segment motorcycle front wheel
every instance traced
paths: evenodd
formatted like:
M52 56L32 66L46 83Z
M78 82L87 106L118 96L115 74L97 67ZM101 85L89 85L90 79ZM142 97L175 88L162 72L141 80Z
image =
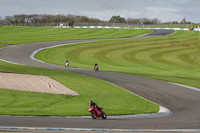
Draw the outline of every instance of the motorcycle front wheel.
M108 118L107 117L106 113L102 111L102 118L104 119Z

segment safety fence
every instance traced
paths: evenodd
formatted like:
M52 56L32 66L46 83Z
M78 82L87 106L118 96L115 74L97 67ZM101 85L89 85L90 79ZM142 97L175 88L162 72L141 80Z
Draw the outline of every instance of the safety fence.
M136 29L154 29L152 30L157 29L172 30L193 30L189 28L133 28Z
M200 27L196 28L193 24L159 24L149 25L139 24L121 23L115 23L105 22L93 23L89 22L79 23L73 23L70 27L68 22L65 23L11 23L3 24L5 23L0 23L0 25L15 26L30 26L47 27L52 27L69 28L118 28L135 29L159 29L176 30L189 30L200 31ZM193 27L193 25L194 26L194 30Z
M200 29L198 28L196 28L192 30L196 31L200 31Z
M192 24L141 24L125 23L119 23L103 22L73 22L75 23L71 22L72 23L68 22L52 23L6 23L0 22L0 25L15 26L32 26L47 27L51 27L58 26L63 27L70 26L74 27L79 26L97 26L114 27L126 27L143 28L197 28L192 26L195 26Z
M128 27L120 27L106 26L73 26L75 27L67 26L62 26L62 28L113 28L118 29L116 28L130 29L153 29L151 30L158 29L173 30L192 30L189 28L142 28Z
M120 27L106 26L75 26L72 28L128 28L126 27Z
M60 23L0 23L0 25L5 26L26 26L41 27L57 27L61 25L61 24ZM64 26L67 26L68 24L69 23L66 23L62 24Z
M77 22L73 23L73 26L100 26L115 27L127 27L142 28L193 28L193 24L166 24L162 23L156 24L145 24L137 23L139 24L129 23L119 23L103 22Z

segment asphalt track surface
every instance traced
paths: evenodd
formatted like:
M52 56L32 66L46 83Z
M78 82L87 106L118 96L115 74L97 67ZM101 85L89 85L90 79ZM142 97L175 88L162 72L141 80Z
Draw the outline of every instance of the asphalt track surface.
M52 117L35 117L13 116L0 116L0 126L17 127L41 127L64 128L76 128L117 129L200 129L200 92L183 87L171 84L167 82L152 79L136 76L119 73L102 71L96 72L92 70L83 69L79 68L65 68L65 67L56 65L39 62L35 60L30 59L32 52L41 48L62 44L77 43L81 42L94 41L98 41L103 39L96 39L92 40L77 40L63 41L49 42L33 43L16 45L8 46L4 48L0 49L0 59L1 59L16 63L21 64L46 68L72 72L86 75L102 79L109 82L119 86L129 91L145 98L169 109L173 112L170 116L157 118L136 118L114 119L109 119L105 120L99 119L98 120L78 118ZM155 30L154 32L140 37L140 38L155 37L167 35L172 33L175 31L167 30Z

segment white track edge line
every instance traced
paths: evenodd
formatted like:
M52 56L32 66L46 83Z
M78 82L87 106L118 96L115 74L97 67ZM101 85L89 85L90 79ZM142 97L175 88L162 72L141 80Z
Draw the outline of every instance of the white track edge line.
M97 129L93 128L53 128L43 127L45 128L41 127L6 127L0 126L0 129L11 129L15 130L13 129L20 130L54 130L59 131L57 130L72 131L108 131L113 132L111 131L124 132L195 132L200 131L200 129L101 129L95 128Z

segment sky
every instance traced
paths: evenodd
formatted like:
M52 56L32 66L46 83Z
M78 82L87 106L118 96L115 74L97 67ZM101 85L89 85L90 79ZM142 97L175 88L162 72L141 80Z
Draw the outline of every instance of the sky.
M121 17L128 18L142 18L146 17L150 19L157 18L162 22L175 21L181 22L185 16L186 21L190 21L194 23L200 23L200 0L0 0L0 17L3 18L6 16L9 16L17 14L51 14L55 15L60 14L66 15L69 14L78 15L82 15L87 16L91 18L99 18L97 19L108 21L112 16L116 16L120 15Z

